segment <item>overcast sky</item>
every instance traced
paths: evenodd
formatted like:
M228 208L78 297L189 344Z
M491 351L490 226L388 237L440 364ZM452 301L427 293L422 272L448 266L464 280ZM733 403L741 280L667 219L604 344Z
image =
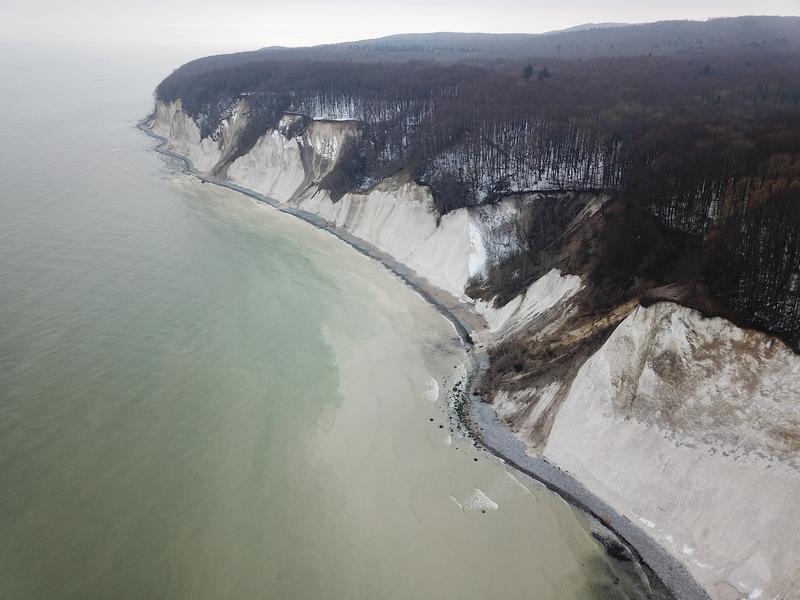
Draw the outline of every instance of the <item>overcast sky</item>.
M645 0L446 0L340 0L336 1L302 0L279 2L266 0L0 0L0 41L61 41L127 45L217 46L231 48L253 48L271 45L303 45L359 39L404 32L458 31L511 32L543 32L589 22L644 22L667 19L694 19L751 14L800 15L800 0L667 0L656 2Z

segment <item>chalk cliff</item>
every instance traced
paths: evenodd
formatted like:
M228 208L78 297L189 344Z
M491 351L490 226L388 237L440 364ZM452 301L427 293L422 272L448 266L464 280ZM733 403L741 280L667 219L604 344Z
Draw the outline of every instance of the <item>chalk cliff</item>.
M499 417L528 445L529 452L541 455L577 477L592 491L651 534L679 559L714 598L794 598L800 586L800 401L800 358L781 341L667 301L644 307L633 301L614 307L601 322L577 318L585 285L580 276L552 269L503 306L481 300L474 306L489 325L475 337L488 347L518 339L568 341L575 349L567 366L532 381L507 381L490 394ZM288 206L311 212L382 250L436 286L457 297L467 299L465 288L512 248L502 233L518 218L521 204L538 202L535 193L438 214L430 190L399 174L376 183L370 188L335 198L322 182L334 172L348 145L358 140L362 130L355 120L318 120L286 113L277 125L243 148L240 137L249 116L246 100L238 100L209 136L201 137L201 127L175 103L158 102L148 127L168 140L170 149L190 159L198 171L245 186ZM590 219L603 203L598 197L579 214L579 219ZM604 327L612 333L604 337L593 334Z

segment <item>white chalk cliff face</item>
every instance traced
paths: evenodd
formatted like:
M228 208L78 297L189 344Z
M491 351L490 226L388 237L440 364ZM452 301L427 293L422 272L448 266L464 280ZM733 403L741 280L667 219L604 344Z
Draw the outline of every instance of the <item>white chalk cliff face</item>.
M201 138L200 129L194 120L183 111L180 101L172 103L158 102L150 126L153 131L168 140L170 149L190 159L196 168L202 172L211 173L224 156L230 153L238 137L246 125L248 116L248 108L244 102L237 103L230 117L219 123L214 137Z
M591 491L649 533L683 563L714 599L797 598L800 584L800 360L783 342L759 332L744 330L722 318L704 318L699 312L666 301L649 307L636 306L599 349L578 370L574 378L550 380L536 387L497 391L493 404L498 415L528 446L529 453L543 457L575 476ZM545 334L552 330L568 336L572 297L580 290L580 280L553 270L531 285L523 294L499 309L480 303L490 327L484 339L501 341L526 328Z
M335 122L313 121L300 135L292 136L289 132L302 118L295 115L286 115L280 121L277 128L262 135L251 150L231 163L226 172L229 179L281 202L286 202L294 198L300 192L318 182L333 168L344 145L351 141L357 141L361 134L358 126L352 122Z
M412 183L403 183L387 180L367 194L348 193L336 203L331 202L329 193L319 190L301 196L293 203L299 208L315 213L387 253L438 287L458 297L462 297L469 278L483 270L485 262L484 242L479 228L471 211L462 209L444 215L438 224L430 190Z
M313 121L300 135L289 137L288 132L296 116L286 115L276 129L263 134L248 153L234 160L227 168L225 174L228 179L279 201L318 215L391 255L436 286L458 297L462 297L469 278L484 271L487 255L485 231L502 222L502 218L485 218L504 209L458 209L438 220L430 190L414 183L387 179L368 193L349 193L334 203L328 193L316 185L335 165L345 144L360 135L358 125L351 121ZM229 150L241 128L222 123L217 141L210 138L200 139L200 129L178 103L158 103L150 129L168 139L170 149L189 158L198 170L210 174ZM243 123L248 112L241 102L226 122Z
M800 465L798 459L800 448L800 359L782 343L758 332L744 331L722 318L705 319L696 311L670 303L660 303L647 308L637 307L618 327L604 345L579 370L556 417L542 454L565 469L634 521L640 523L687 564L698 580L717 598L793 598L800 589Z
M575 275L562 275L558 269L553 269L530 285L527 290L500 308L496 308L490 303L481 301L476 304L476 308L483 314L486 319L492 341L504 340L525 329L531 327L533 321L549 314L553 308L564 304L578 292L583 286L581 278ZM549 319L547 325L553 327L553 319Z
M706 319L694 311L667 302L645 308L628 305L619 308L626 317L601 348L581 366L572 380L544 382L540 388L498 392L494 407L531 449L572 473L590 489L658 539L684 563L714 598L797 598L800 583L800 360L785 345L763 334L745 331L722 319ZM244 155L229 161L248 114L246 103L240 101L211 137L201 139L199 126L175 103L158 103L151 124L152 131L167 138L171 149L191 159L197 170L236 182L290 206L314 213L387 253L441 289L462 298L468 280L513 248L502 241L503 225L516 216L516 201L510 198L490 206L456 210L438 219L429 189L392 177L365 193L348 193L336 202L317 184L334 168L344 146L361 135L354 121L314 121L302 128L293 127L301 117L288 114ZM573 317L573 299L584 286L579 277L552 270L502 308L476 303L490 327L479 339L489 345L531 329L558 331ZM588 204L587 210L596 210L602 202Z

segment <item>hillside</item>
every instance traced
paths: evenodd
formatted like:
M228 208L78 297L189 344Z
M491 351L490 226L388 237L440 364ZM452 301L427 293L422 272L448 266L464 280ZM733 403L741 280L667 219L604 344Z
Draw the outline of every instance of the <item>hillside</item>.
M680 55L699 60L704 56L735 52L747 47L765 52L790 52L800 50L800 17L771 17L751 16L745 17L712 19L707 21L666 21L636 25L614 24L587 24L564 30L539 34L498 34L445 32L418 34L399 34L379 38L301 48L267 47L254 51L199 59L190 63L193 69L204 69L238 65L255 60L307 60L373 62L420 60L434 60L440 62L513 60L542 58L561 59L587 59L601 57L661 56Z

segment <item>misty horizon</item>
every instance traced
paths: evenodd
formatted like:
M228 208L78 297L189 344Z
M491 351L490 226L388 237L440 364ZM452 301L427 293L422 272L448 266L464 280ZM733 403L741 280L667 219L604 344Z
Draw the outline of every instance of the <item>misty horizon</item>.
M483 4L472 0L456 5L446 2L430 3L413 0L398 10L395 5L384 2L372 3L366 11L360 3L350 0L338 3L335 10L316 0L290 4L260 3L250 0L234 0L222 11L211 2L187 3L179 1L163 5L148 0L135 4L107 4L92 0L73 6L35 0L24 5L13 5L4 13L4 23L0 27L0 42L93 44L105 46L179 46L218 47L232 50L273 46L296 47L367 39L405 33L458 32L507 33L546 33L583 25L609 23L636 24L666 20L704 20L716 18L757 15L800 16L800 0L770 0L758 3L746 0L731 2L716 1L700 3L683 0L665 5L632 6L617 0L599 6L584 0L553 6L542 2L524 3L519 0L499 0L488 15Z

